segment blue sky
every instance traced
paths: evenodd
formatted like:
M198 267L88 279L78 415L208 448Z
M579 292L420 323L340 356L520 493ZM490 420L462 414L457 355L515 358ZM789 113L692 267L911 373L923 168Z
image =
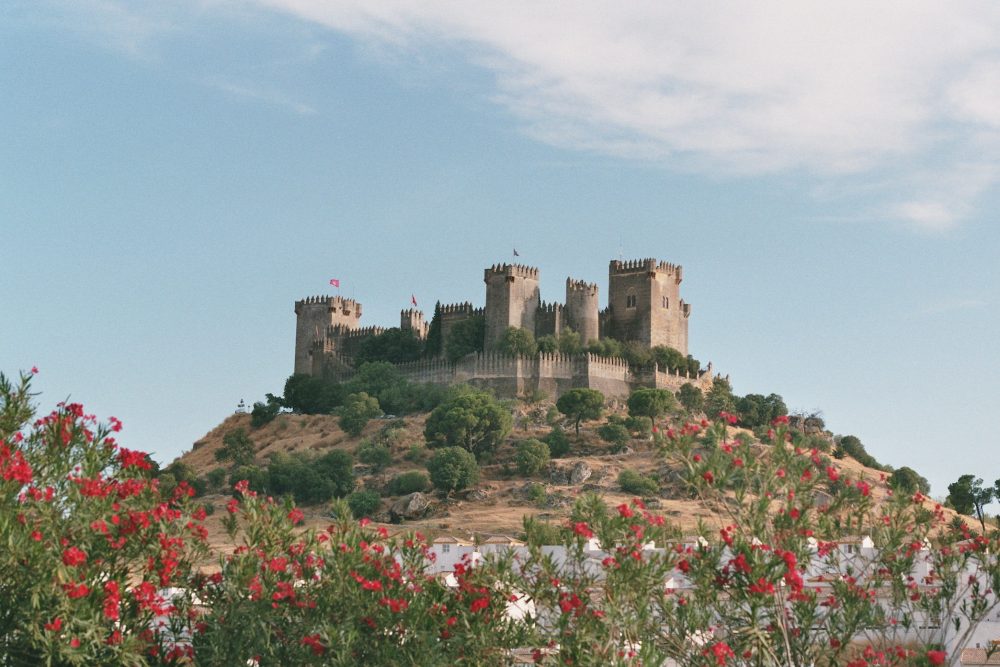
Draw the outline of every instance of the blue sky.
M70 395L98 414L123 418L125 443L170 461L225 417L239 402L279 391L293 364L294 299L327 292L329 277L342 279L342 293L364 302L364 324L395 325L412 292L428 310L436 300L483 302L482 268L520 251L522 261L541 267L543 299L560 299L566 275L598 282L605 294L608 259L653 256L685 266L684 298L692 304L691 352L730 376L737 392L780 393L792 409L821 410L834 432L857 434L879 461L913 467L930 479L935 496L962 473L1000 478L992 418L1000 388L996 210L1000 157L1000 16L991 4L870 3L759 3L745 7L708 3L551 3L325 2L313 1L130 3L101 0L15 3L0 8L0 223L5 260L0 300L9 319L0 331L0 370L9 374L36 364L43 408Z

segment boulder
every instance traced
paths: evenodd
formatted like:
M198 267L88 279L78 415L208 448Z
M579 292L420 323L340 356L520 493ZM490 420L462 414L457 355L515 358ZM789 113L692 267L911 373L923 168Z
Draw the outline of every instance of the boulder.
M590 478L593 472L589 465L584 462L580 461L573 466L569 474L569 480L570 484L577 485L581 484Z
M390 515L393 521L410 520L422 517L427 510L430 504L425 495L419 492L415 492L401 498L392 504L389 510Z

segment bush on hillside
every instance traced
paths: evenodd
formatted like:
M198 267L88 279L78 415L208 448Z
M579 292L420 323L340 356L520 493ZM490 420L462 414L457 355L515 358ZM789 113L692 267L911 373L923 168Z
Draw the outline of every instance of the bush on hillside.
M538 474L546 468L550 459L550 452L547 444L537 439L529 439L520 442L517 447L515 458L516 463L519 473L524 476L530 476Z
M659 492L659 484L652 478L641 474L631 469L623 469L618 476L618 484L624 492L643 497L653 496Z
M215 451L215 460L222 462L228 462L235 466L251 465L254 461L255 447L253 442L244 429L238 428L225 434L222 446Z
M360 462L370 466L372 472L379 472L392 464L392 455L389 447L374 443L370 441L364 441L358 448L356 454L357 458Z
M348 395L340 411L340 417L339 424L344 431L355 437L360 435L371 419L382 414L378 400L364 392Z
M479 468L475 458L469 451L460 447L445 447L435 452L427 465L431 481L436 489L445 493L451 493L471 486L479 481Z
M298 503L310 505L328 501L334 497L341 498L353 491L355 484L353 473L353 461L351 455L341 450L333 450L317 458L313 458L303 454L284 455L280 454L275 456L268 467L268 491L275 496L284 495L291 495Z
M356 491L347 496L346 501L354 517L358 519L365 517L371 517L379 510L381 499L377 492L370 490L362 490Z
M542 439L549 447L550 456L553 458L560 458L566 455L570 449L570 445L569 438L560 426L555 426Z
M426 474L420 471L408 471L395 476L391 481L388 488L389 494L394 496L407 495L416 492L423 492L427 490L430 483Z
M680 388L677 394L678 402L690 413L698 413L703 411L705 402L704 396L702 390L690 383L684 383Z
M577 436L578 435L581 421L599 419L602 414L605 398L601 392L593 389L583 388L574 388L561 395L556 403L557 409L573 422Z
M599 427L597 433L602 440L612 445L612 451L617 452L624 450L632 438L629 431L622 423L616 422L609 422Z

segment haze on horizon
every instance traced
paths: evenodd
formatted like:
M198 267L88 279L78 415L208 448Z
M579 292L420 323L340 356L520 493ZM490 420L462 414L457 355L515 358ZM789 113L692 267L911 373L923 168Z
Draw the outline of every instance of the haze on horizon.
M566 275L599 283L606 299L607 260L651 256L684 265L684 298L691 303L690 352L732 378L737 393L780 393L791 409L821 411L833 432L857 435L882 463L911 466L930 480L935 497L962 473L1000 478L992 416L1000 391L996 210L1000 175L1000 7L984 2L815 3L537 3L183 0L175 3L13 1L0 11L0 223L6 260L0 299L10 317L0 336L0 372L37 367L41 410L70 395L101 416L123 419L123 442L168 462L245 401L279 391L292 369L295 299L329 291L329 277L364 304L364 325L394 325L413 294L428 315L436 302L483 301L482 268L512 256L541 270L542 298L559 300Z

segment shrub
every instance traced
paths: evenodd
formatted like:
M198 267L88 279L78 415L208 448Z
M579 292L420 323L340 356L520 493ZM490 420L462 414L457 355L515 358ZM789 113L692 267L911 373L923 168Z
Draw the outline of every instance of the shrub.
M551 458L560 458L566 455L570 449L569 439L563 429L558 426L554 426L551 430L542 440L548 445Z
M313 458L300 454L288 456L283 454L275 456L268 467L268 491L275 495L291 495L299 504L315 504L329 501L332 497L342 498L354 490L353 459L346 451L334 450L317 458Z
M421 492L426 491L429 485L429 481L427 475L419 471L408 471L395 476L389 484L389 491L391 495L405 495L416 492Z
M621 422L630 433L634 433L639 437L648 437L652 432L652 425L650 421L644 417L633 416L629 416Z
M547 499L547 493L543 484L536 483L532 483L528 488L526 495L528 501L537 506L542 505Z
M357 457L360 462L370 466L373 472L379 472L392 464L392 454L388 447L367 441L360 445L356 453Z
M459 446L474 454L477 459L490 452L510 433L512 426L512 419L509 411L499 404L493 396L484 392L471 392L460 395L445 402L436 407L427 420L424 433L430 447L446 447Z
M377 512L380 506L381 499L377 492L370 490L363 490L361 491L356 491L347 496L346 500L354 517L359 519L363 517L370 517Z
M230 487L234 487L237 483L244 480L248 482L248 489L258 493L263 493L267 491L268 481L268 472L260 467L253 465L236 467L229 475L229 483Z
M427 465L431 481L436 489L445 493L449 493L463 489L478 482L479 476L479 469L475 457L468 451L460 447L446 447L436 451Z
M361 434L369 420L382 414L378 400L364 392L348 395L340 411L340 417L339 424L344 431L355 437Z
M507 355L532 357L538 352L532 331L518 327L507 327L501 335L500 339L496 345L497 351Z
M280 411L281 405L277 400L272 397L266 403L258 401L253 404L253 408L251 412L251 426L256 429L268 424L276 418Z
M420 463L424 461L429 454L427 447L421 444L413 444L408 449L404 457L409 462Z
M643 497L655 495L659 490L659 485L655 480L647 476L642 475L633 470L626 469L621 471L618 478L618 483L622 490L628 493Z
M249 465L253 463L255 451L254 444L244 429L238 428L225 434L223 438L223 444L215 453L215 460L222 462L230 462L236 466Z
M516 455L516 462L518 470L521 475L530 476L540 473L548 465L550 457L550 452L547 444L537 439L529 439L523 441L518 444Z
M223 468L215 468L207 473L206 480L210 488L217 489L225 483L227 476L227 471Z
M613 445L612 449L616 452L622 451L628 444L631 439L631 435L629 431L623 424L615 422L605 424L598 428L598 435L604 441Z

